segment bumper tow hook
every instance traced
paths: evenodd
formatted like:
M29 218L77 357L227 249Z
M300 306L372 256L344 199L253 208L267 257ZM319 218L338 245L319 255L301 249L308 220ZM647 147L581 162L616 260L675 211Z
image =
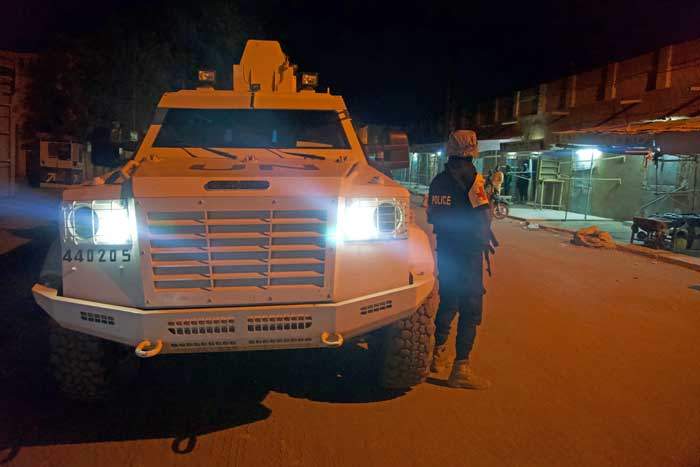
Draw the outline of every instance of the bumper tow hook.
M323 332L321 336L321 340L326 346L333 347L339 347L343 345L344 341L343 336L339 333L335 333Z
M136 356L143 358L148 358L153 357L157 355L161 352L163 348L163 344L162 340L158 339L154 345L147 339L142 341L136 346L135 351Z

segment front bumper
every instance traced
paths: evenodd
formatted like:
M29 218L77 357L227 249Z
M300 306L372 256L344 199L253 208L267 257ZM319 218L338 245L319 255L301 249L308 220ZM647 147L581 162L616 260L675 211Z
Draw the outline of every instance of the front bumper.
M324 347L321 336L324 332L342 335L345 339L364 334L406 317L416 310L433 289L435 279L432 275L419 277L413 284L336 303L233 307L146 310L58 296L56 289L37 284L32 289L36 302L63 327L87 334L133 346L146 339L152 342L160 340L164 343L162 353L182 353Z

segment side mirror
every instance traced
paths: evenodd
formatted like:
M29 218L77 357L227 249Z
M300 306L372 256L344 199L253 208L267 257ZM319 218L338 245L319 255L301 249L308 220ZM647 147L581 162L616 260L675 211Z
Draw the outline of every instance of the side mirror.
M384 145L384 162L386 166L392 169L400 169L409 167L409 146L407 133L400 131L389 131L387 137L387 144Z

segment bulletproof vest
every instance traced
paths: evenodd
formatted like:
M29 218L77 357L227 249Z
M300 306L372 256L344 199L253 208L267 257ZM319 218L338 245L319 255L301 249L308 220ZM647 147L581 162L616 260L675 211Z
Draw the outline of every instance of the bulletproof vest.
M488 198L484 189L484 181L481 175L474 172L464 180L463 188L446 169L435 177L430 186L428 197L428 220L433 226L438 242L438 246L448 244L457 251L481 251L488 238Z

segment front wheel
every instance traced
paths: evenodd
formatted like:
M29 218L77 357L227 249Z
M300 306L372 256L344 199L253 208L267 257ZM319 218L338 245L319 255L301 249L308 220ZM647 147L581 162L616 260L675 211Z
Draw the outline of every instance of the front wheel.
M683 231L679 231L674 234L672 240L672 250L675 252L685 252L689 247L689 241L687 233Z
M492 205L492 209L493 217L497 219L503 219L507 217L509 213L509 209L507 204L502 202L494 202Z
M62 328L57 323L52 323L50 330L50 363L53 375L60 390L67 398L75 400L90 401L104 400L114 395L118 387L132 379L138 370L139 362L128 347L88 335Z
M385 329L382 338L382 347L380 355L380 366L379 383L383 388L402 389L407 389L424 381L428 374L435 341L434 335L435 331L434 321L439 301L437 290L435 288L421 306L412 315L397 322Z

